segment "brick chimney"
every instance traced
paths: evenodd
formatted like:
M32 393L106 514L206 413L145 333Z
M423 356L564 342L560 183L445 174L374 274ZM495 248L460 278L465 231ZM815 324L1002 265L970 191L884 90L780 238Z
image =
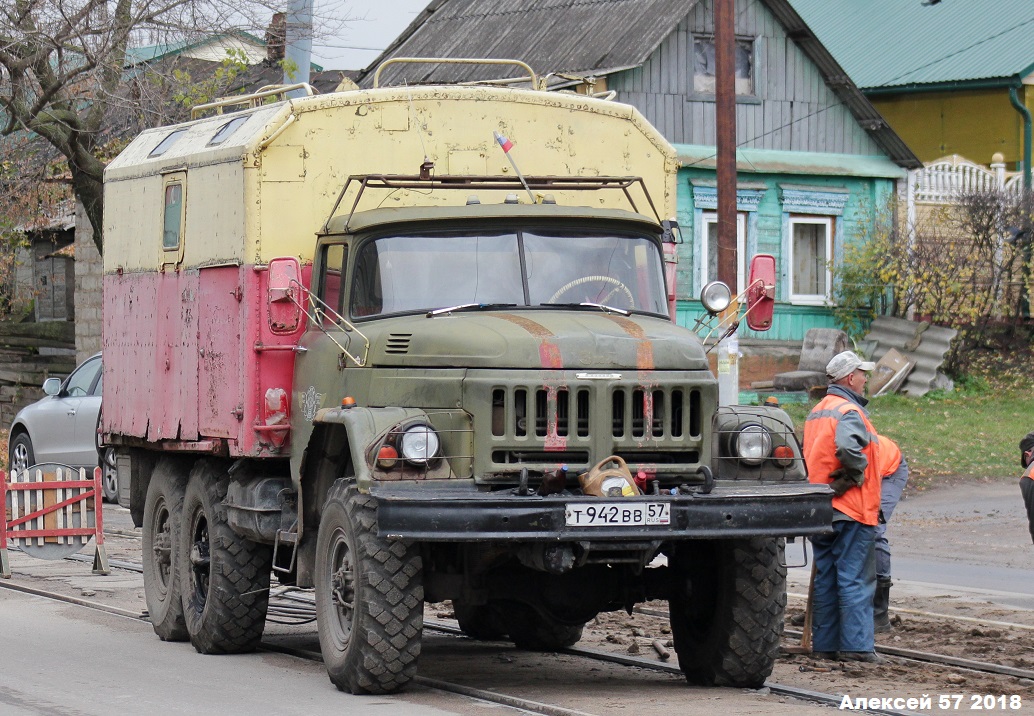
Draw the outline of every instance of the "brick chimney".
M286 13L282 12L277 12L273 14L272 19L265 33L266 51L266 62L271 65L279 62L284 59L285 55L286 33Z

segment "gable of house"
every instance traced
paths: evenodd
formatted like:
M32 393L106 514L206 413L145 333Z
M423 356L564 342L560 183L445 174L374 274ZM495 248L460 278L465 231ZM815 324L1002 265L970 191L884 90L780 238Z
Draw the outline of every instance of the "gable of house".
M788 31L763 0L740 0L735 19L735 32L739 43L751 46L751 91L737 94L737 146L744 148L865 155L874 156L889 153L862 127L846 102L827 83L819 67L789 35ZM640 67L610 75L607 87L618 92L619 100L635 105L671 142L696 145L715 145L714 94L698 91L699 83L695 81L696 51L713 40L713 2L698 2Z
M434 64L394 64L375 72L374 68L394 57L516 58L545 73L550 86L561 85L579 76L595 81L594 90L617 89L617 99L634 105L673 142L713 144L713 102L696 94L693 81L694 53L693 37L713 35L713 3L709 0L587 0L578 4L548 0L434 0L362 75L360 86L422 83L483 81L522 75L522 70L480 65ZM743 146L799 151L818 151L887 156L903 166L919 166L916 158L876 112L786 0L741 0L736 9L736 34L751 41L752 62L758 71L753 96L741 98L737 110L738 136L749 140Z
M168 43L127 48L125 66L131 67L146 63L152 63L161 59L175 56L190 59L218 62L225 60L229 51L242 53L246 64L250 65L259 63L266 59L267 50L265 41L245 32L213 34L198 40L180 40Z

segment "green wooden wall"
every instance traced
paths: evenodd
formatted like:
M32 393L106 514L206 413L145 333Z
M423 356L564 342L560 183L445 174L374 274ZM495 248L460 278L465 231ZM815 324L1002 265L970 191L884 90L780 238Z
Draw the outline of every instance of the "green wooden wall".
M847 197L841 216L837 217L834 239L834 262L842 259L843 245L865 240L875 232L890 230L895 184L893 179L769 173L763 174L748 174L741 172L737 180L755 187L763 184L765 189L756 211L748 219L747 253L770 253L776 257L778 288L776 310L772 329L764 333L755 333L743 327L739 333L743 337L800 342L808 329L816 327L836 327L831 310L824 306L792 305L786 299L788 271L786 252L787 215L781 202L780 185L847 190ZM695 213L692 181L697 180L715 180L714 170L691 167L680 170L678 186L678 218L683 242L679 246L677 322L690 328L703 310L697 298L701 287L695 254L699 228L694 225Z

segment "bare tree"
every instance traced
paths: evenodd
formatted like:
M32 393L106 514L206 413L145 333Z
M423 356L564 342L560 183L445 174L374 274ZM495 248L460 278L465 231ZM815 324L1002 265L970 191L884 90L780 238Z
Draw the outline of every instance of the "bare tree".
M168 118L159 110L169 99L161 96L162 83L143 78L141 72L127 77L128 47L191 40L240 27L264 27L275 8L264 3L227 0L6 0L0 8L0 133L7 138L0 152L0 164L7 179L21 184L26 196L44 196L39 188L54 180L68 182L90 221L98 248L102 250L103 200L102 175L111 147L104 146L104 127L116 114L133 115L147 127ZM55 159L63 160L68 170L55 172ZM35 138L42 138L50 151L36 146ZM147 73L161 72L155 67L147 67ZM31 155L21 150L32 146Z

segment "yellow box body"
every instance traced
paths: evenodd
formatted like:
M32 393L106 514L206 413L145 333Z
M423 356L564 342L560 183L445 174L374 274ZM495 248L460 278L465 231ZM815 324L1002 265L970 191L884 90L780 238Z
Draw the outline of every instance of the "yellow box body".
M494 139L493 131L507 137L515 144L510 154L523 174L531 176L642 176L661 219L675 217L677 159L673 147L631 106L577 95L507 88L442 86L359 90L302 98L143 132L106 168L104 273L167 270L230 264L263 264L281 254L311 261L317 231L324 225L348 176L367 174L417 174L425 159L434 163L434 175L515 176L509 160ZM357 209L466 202L464 191L368 191ZM169 180L181 181L185 196L180 249L162 251L164 187ZM557 204L632 209L621 191L555 192ZM218 130L236 117L248 117L220 144L211 143ZM163 154L150 157L159 143L176 130L184 130ZM640 214L654 215L640 191L631 192ZM356 196L350 191L335 213L348 213ZM482 203L504 201L500 192L481 192ZM526 192L520 192L519 201L531 202Z

